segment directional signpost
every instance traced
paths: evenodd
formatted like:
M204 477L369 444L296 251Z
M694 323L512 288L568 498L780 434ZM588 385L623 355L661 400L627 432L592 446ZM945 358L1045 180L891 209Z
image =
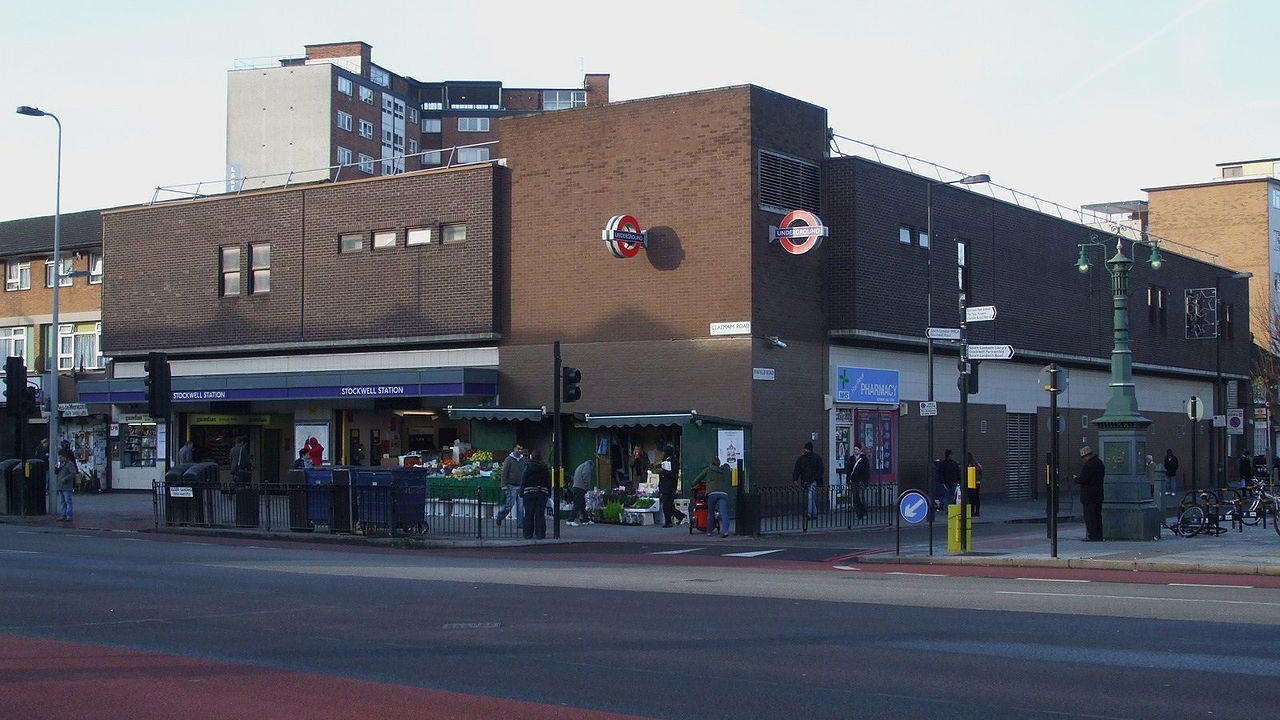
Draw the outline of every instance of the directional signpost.
M967 355L968 359L973 360L1010 360L1014 355L1014 348L1010 345L969 345Z
M900 554L901 545L900 538L901 523L905 522L912 525L916 525L928 519L932 529L932 515L929 500L920 492L916 490L906 490L899 497L899 521L896 525L896 554Z
M947 340L958 341L961 337L959 328L952 328L930 327L926 329L926 338L936 340Z
M994 321L997 315L997 310L995 306L975 306L966 308L966 321L971 322Z

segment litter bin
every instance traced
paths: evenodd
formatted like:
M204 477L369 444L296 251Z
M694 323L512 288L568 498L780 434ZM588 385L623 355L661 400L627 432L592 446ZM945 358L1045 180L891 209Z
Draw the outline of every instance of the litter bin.
M347 468L334 468L331 474L330 488L331 508L331 520L330 525L331 531L340 532L350 532L353 526L352 517L352 471Z
M736 526L737 534L747 536L759 535L761 496L757 493L743 493L739 499Z
M12 461L5 476L5 491L9 513L15 515L43 515L47 513L47 463L43 460L35 459L24 462L20 460Z
M7 459L0 462L0 514L11 514L11 507L15 513L19 502L14 491L15 487L10 483L11 470L15 465L20 465L21 460L15 459Z

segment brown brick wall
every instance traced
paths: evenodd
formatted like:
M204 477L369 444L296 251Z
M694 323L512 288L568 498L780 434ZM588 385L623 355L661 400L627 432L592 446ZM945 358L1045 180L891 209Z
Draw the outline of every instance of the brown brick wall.
M110 354L122 355L150 348L180 349L184 347L493 332L494 196L496 166L484 165L458 169L134 209L103 216L107 279L104 344ZM242 288L248 277L248 243L272 243L272 288L268 294L219 297L218 255L220 246L232 244L242 247ZM467 242L441 246L438 232L442 223L466 222ZM393 249L370 251L367 234L376 229L395 229L398 246ZM433 244L406 248L404 230L418 225L434 227ZM356 254L339 254L338 236L347 232L366 233L366 249Z
M603 105L609 102L609 91L610 75L606 73L602 74L592 73L587 73L584 78L584 84L587 91L587 106Z
M53 256L48 254L31 257L19 257L8 259L14 262L30 261L31 267L31 286L29 290L0 292L0 317L32 316L47 315L52 312L52 289L45 286L45 260ZM60 287L59 300L61 313L87 312L100 310L102 306L102 284L90 284L87 277L73 278L71 287ZM64 254L73 258L73 269L77 271L88 270L88 251L68 251ZM4 261L0 261L0 271L3 271Z

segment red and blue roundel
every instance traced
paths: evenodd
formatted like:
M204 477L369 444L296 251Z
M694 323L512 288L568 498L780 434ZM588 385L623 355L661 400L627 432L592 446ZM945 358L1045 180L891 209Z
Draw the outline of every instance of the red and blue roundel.
M627 258L634 257L642 246L647 248L647 232L641 230L640 223L631 215L618 215L611 218L604 229L602 235L607 247L613 256L619 258Z
M793 255L800 255L820 247L823 240L828 234L828 229L814 213L803 210L794 210L785 216L778 228L773 231L773 239L777 240L784 250Z

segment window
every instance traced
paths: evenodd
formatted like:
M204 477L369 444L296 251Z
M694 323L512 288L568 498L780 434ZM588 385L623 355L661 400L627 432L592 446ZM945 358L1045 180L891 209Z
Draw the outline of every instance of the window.
M28 329L24 327L13 327L11 328L0 328L0 352L6 357L15 357L26 358L27 349Z
M424 152L421 156L421 162L423 166L431 166L440 165L442 162L442 155L440 151L436 151L432 152Z
M431 244L431 228L423 227L421 228L411 228L407 230L406 246Z
M902 225L899 229L899 243L909 245L912 243L912 229L908 226Z
M393 111L395 106L394 99L389 95L384 93L382 96L382 107L384 111L389 113Z
M351 253L358 252L364 249L364 235L362 234L345 234L340 237L340 253Z
M58 370L72 370L78 368L98 369L106 366L100 351L101 323L79 325L63 324L59 325L58 350Z
M220 274L221 278L220 293L223 297L239 295L240 287L240 247L222 247L220 251Z
M386 231L377 231L373 233L373 241L372 245L373 249L391 248L396 246L397 234L393 229Z
M30 280L30 262L10 262L6 264L6 291L27 290L31 287Z
M582 90L545 90L543 94L543 110L558 110L586 106L586 92Z
M390 76L387 71L375 65L370 65L370 78L374 83L387 88L390 84Z
M410 138L407 142L407 150L408 154L413 154L417 153L418 149L418 142Z
M439 110L443 109L443 103L436 101L429 101L421 103L422 110Z
M1272 207L1280 210L1280 191L1273 190L1271 194Z
M74 259L70 256L63 256L61 264L61 268L59 274L59 283L60 287L70 287L73 283L73 278L68 276L75 270L73 265ZM54 261L51 259L45 261L45 287L52 288L54 281Z
M408 124L418 124L418 111L414 108L408 108Z
M384 143L392 143L394 135L392 129L386 128L388 129L384 129L382 139Z
M1227 303L1224 306L1224 330L1227 340L1234 340L1234 309L1233 304Z
M352 163L353 155L351 150L345 147L337 146L337 162L341 165L348 165Z
M269 293L270 287L271 246L268 242L260 244L250 244L250 256L251 268L249 294Z
M460 243L465 242L467 232L465 224L456 224L454 225L447 225L443 228L442 235L442 240L443 244Z
M758 189L761 209L782 214L798 209L820 212L820 169L816 163L786 155L765 150L759 150Z
M1151 285L1148 289L1148 320L1153 326L1157 326L1161 334L1165 331L1167 324L1167 291L1165 287Z
M369 174L374 174L374 158L362 153L359 156L359 167L362 172Z
M923 231L919 231L917 236L917 240L920 247L925 248L929 247L930 239L928 233Z
M350 78L338 77L337 82L337 87L338 91L351 97L353 90L353 84Z
M372 139L374 135L374 128L371 122L362 119L359 123L359 134L365 138Z
M352 115L340 110L337 113L337 124L340 129L348 131L352 130L353 123L352 122Z
M440 133L442 130L441 119L437 118L423 118L421 122L422 132L425 133Z
M89 255L89 284L101 284L103 281L104 268L103 255L99 252L91 252Z
M458 151L458 162L463 163L470 163L487 161L489 158L489 148L460 148Z
M359 98L361 102L371 105L374 105L374 94L372 89L362 86L359 87Z
M486 117L460 117L458 120L458 132L489 132L490 128L490 119Z
M1222 178L1233 178L1242 176L1242 166L1232 166L1222 168Z

